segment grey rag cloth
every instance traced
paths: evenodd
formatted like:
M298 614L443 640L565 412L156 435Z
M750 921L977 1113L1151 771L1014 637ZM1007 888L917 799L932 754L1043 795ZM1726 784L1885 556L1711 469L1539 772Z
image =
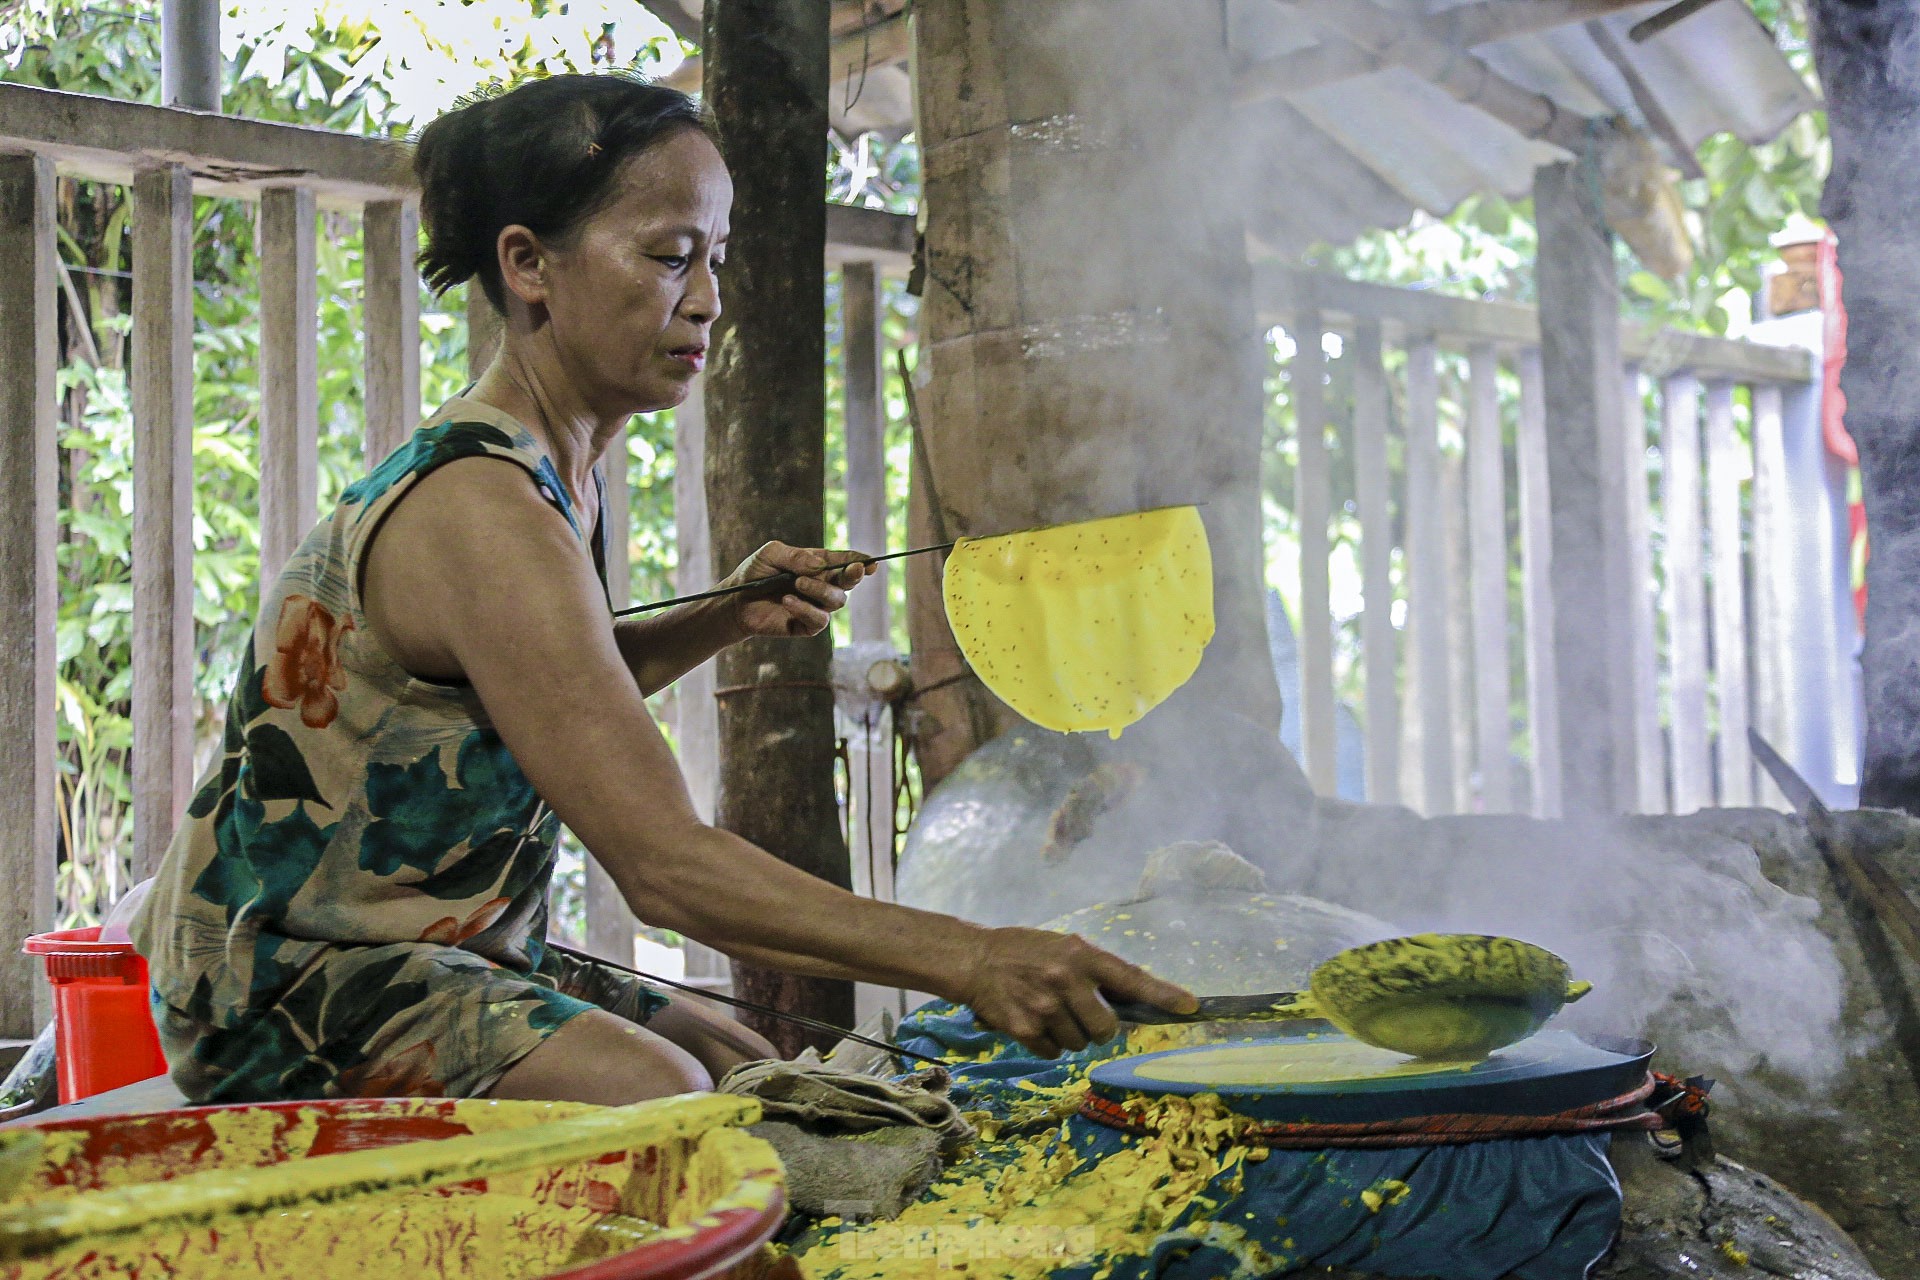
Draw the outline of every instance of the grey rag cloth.
M854 1220L893 1217L924 1192L952 1157L974 1138L974 1130L945 1095L949 1076L937 1066L892 1081L811 1063L765 1060L740 1064L719 1081L718 1092L755 1097L762 1103L764 1120L748 1129L774 1146L787 1170L789 1202L796 1211L815 1216L835 1215Z
M794 1211L812 1217L837 1216L850 1221L894 1218L924 1193L944 1168L937 1135L925 1128L897 1125L860 1134L822 1134L789 1122L774 1120L748 1126L747 1131L767 1141L777 1152L785 1170L789 1205Z

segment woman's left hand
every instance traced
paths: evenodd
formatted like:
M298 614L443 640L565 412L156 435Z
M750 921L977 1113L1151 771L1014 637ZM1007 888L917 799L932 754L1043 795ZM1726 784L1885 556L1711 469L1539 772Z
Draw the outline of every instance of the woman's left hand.
M791 571L797 578L780 593L763 596L751 592L724 598L735 609L735 620L743 635L794 638L815 636L828 628L831 614L845 606L848 592L875 568L860 552L792 547L780 542L769 542L761 547L719 586L730 586Z

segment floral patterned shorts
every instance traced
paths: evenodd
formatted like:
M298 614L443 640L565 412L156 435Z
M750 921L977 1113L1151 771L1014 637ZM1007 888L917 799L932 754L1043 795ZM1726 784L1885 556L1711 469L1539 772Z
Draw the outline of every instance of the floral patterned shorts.
M428 943L333 946L310 964L275 1004L243 1014L228 1028L197 1022L154 995L153 1012L174 1082L196 1104L358 1096L481 1096L509 1069L574 1016L596 1007L643 1024L668 1003L668 997L619 971L549 950L534 973L516 973L459 948Z

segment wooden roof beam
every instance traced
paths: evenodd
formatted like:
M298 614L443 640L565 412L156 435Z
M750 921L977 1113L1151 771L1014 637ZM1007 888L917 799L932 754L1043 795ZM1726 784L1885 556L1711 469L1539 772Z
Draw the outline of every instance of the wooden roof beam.
M1585 26L1586 33L1623 78L1650 131L1667 144L1685 177L1704 180L1706 175L1691 147L1658 99L1636 65L1605 26L1597 21L1589 21Z
M1548 31L1568 24L1596 19L1645 0L1477 0L1423 20L1416 25L1427 36L1455 50L1467 50L1485 43ZM1238 104L1247 105L1369 74L1385 64L1349 42L1344 48L1328 48L1324 43L1255 64L1237 74L1233 90Z
M1554 100L1507 79L1479 58L1427 31L1425 24L1402 17L1365 0L1351 0L1338 6L1315 7L1307 12L1328 40L1343 38L1385 66L1403 66L1462 102L1506 123L1526 137L1547 141L1572 154L1579 154L1589 137L1588 119L1561 108Z

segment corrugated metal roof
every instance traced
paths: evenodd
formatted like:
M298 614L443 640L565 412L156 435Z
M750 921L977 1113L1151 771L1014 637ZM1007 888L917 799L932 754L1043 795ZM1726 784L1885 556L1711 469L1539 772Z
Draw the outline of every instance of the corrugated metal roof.
M1442 215L1472 193L1490 191L1516 198L1529 192L1535 168L1568 157L1559 147L1529 137L1479 108L1462 103L1410 71L1395 68L1308 89L1246 108L1251 118L1306 121L1343 153L1276 173L1266 191L1254 190L1256 235L1271 251L1288 255L1315 241L1343 243L1363 229L1401 225L1414 208ZM1599 19L1676 134L1690 146L1722 131L1753 144L1770 138L1817 101L1741 0L1722 0L1641 44L1630 39L1629 28L1666 7L1667 0L1652 0ZM1474 52L1500 75L1582 117L1620 116L1649 135L1675 161L1657 127L1647 119L1625 75L1582 23L1481 45ZM1311 47L1319 29L1307 12L1332 0L1293 5L1270 0L1236 0L1235 54L1255 62ZM1401 217L1389 204L1358 202L1366 212L1356 214L1354 192L1367 187L1366 176L1388 187L1410 206ZM1441 13L1455 3L1400 6L1412 16Z
M1536 168L1568 156L1403 68L1390 68L1285 94L1246 107L1242 117L1251 164L1248 219L1254 237L1272 253L1294 256L1315 242L1343 243L1368 230L1405 225L1416 209L1442 215L1477 191L1525 196ZM1716 133L1729 132L1750 143L1764 142L1817 102L1743 0L1720 0L1641 43L1627 34L1635 24L1667 7L1671 0L1650 0L1597 19L1666 122L1688 149ZM1473 52L1496 73L1580 117L1621 117L1653 137L1671 161L1678 161L1661 129L1647 119L1626 74L1583 22L1535 34L1521 34L1478 46ZM1321 23L1343 0L1227 0L1232 54L1242 67L1310 50L1323 39ZM903 68L875 67L851 112L838 89L832 106L837 125L900 132L910 127L911 95ZM1431 17L1477 0L1374 0L1410 18ZM697 12L698 0L656 0Z

